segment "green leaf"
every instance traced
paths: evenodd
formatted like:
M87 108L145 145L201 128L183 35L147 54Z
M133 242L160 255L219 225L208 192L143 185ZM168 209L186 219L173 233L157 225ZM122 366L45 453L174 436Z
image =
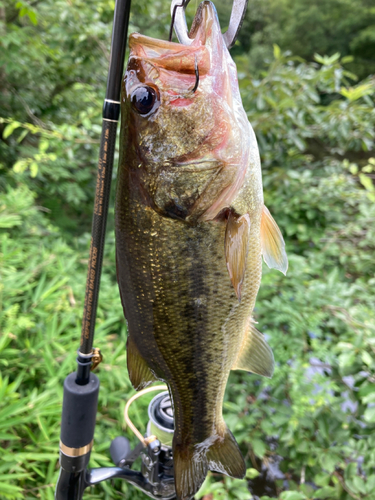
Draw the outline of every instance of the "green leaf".
M336 497L335 493L336 491L334 487L328 486L323 486L325 487L319 489L314 492L314 498L328 499L332 499Z
M365 410L364 415L364 420L367 422L371 423L375 422L375 405L374 407L368 408Z
M345 470L344 476L346 481L352 477L356 476L358 472L358 467L357 463L353 462L352 462L348 464Z
M375 190L374 184L373 183L370 177L362 173L359 174L359 179L361 183L365 188L366 190L370 192L374 192Z
M351 102L353 102L367 95L370 95L375 92L371 83L365 83L367 84L362 84L355 87L346 88L342 87L340 93L345 97Z
M375 492L375 474L373 474L367 478L366 485L366 491L367 493L371 493Z
M14 131L15 130L21 126L21 123L17 121L13 121L7 125L4 130L2 135L4 139L7 139Z
M30 169L31 177L34 178L37 176L38 172L38 164L36 162L32 162L30 166Z
M337 52L331 56L322 56L316 53L315 52L314 57L315 61L316 61L325 66L330 66L337 62L339 60L340 56L341 55Z
M20 134L18 138L17 137L17 142L20 143L22 142L29 132L29 130L28 129L24 129Z
M16 214L1 214L0 212L0 228L10 228L21 225L22 224L22 220L20 216Z
M39 24L38 23L36 14L34 10L29 9L27 13L28 16L31 22L35 25Z
M23 494L23 490L21 487L13 485L8 483L0 482L0 492L4 494L5 495L17 495L15 496L10 496L10 498L25 498L21 496L18 496L18 494Z
M361 355L362 360L367 366L371 366L373 363L373 359L371 355L367 351L363 351Z
M22 159L23 160L18 160L13 166L13 168L14 172L19 173L23 173L26 169L28 165L28 163L27 161Z
M307 498L306 495L300 492L294 491L287 491L281 493L280 498L282 500L303 500Z
M365 494L366 492L366 487L365 482L362 478L358 476L354 476L346 481L347 486L355 493L361 493Z
M354 58L352 55L346 55L348 56L344 56L341 60L342 65L343 64L347 64L353 62Z
M259 476L260 474L260 473L257 469L251 468L250 468L246 470L246 478L249 479L253 479Z
M330 473L332 473L338 465L340 462L340 457L336 454L332 452L326 452L320 456L320 462L323 469Z
M265 455L266 451L266 447L263 441L259 439L255 438L251 440L251 444L255 455L261 458Z

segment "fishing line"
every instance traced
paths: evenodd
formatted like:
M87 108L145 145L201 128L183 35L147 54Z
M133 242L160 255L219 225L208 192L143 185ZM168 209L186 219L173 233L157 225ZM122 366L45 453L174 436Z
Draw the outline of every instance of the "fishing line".
M127 425L142 443L145 448L152 440L156 439L156 436L149 436L148 438L144 438L144 437L141 433L136 427L131 420L128 413L131 405L135 400L144 395L151 392L158 391L168 390L168 388L165 384L156 386L144 389L133 395L127 402L125 406L124 413L124 419Z

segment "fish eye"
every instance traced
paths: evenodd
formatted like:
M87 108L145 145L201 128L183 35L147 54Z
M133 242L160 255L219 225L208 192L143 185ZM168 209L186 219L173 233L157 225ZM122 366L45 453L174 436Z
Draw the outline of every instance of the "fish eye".
M130 98L132 105L139 114L144 116L150 113L154 108L155 103L158 99L157 91L153 87L147 86L138 86L132 93Z

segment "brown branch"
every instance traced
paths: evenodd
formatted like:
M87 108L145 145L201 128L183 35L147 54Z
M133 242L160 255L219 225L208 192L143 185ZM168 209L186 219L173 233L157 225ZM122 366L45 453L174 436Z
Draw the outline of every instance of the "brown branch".
M43 129L47 129L48 128L46 124L35 115L34 114L26 102L13 86L12 88L11 86L11 91L22 104L25 108L26 112L33 122L36 125Z
M347 310L343 308L338 306L329 305L325 307L325 308L332 312L336 317L339 317L337 313L337 312L341 312L344 316L346 320L346 323L352 326L354 330L355 330L357 334L358 332L355 327L356 326L364 328L370 328L374 330L375 330L375 326L367 325L354 319L348 312Z

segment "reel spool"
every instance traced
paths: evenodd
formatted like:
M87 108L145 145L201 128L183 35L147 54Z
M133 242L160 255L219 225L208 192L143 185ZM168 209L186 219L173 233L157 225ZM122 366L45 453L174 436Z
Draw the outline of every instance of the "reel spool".
M163 392L154 397L150 403L148 409L149 421L147 427L147 436L156 435L164 448L171 448L172 444L174 429L173 409L169 394L168 392Z

